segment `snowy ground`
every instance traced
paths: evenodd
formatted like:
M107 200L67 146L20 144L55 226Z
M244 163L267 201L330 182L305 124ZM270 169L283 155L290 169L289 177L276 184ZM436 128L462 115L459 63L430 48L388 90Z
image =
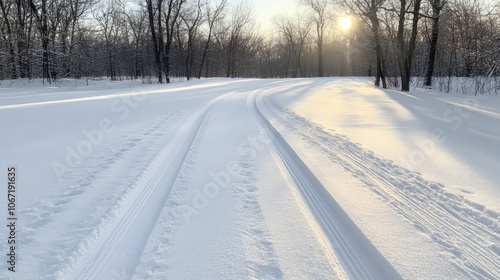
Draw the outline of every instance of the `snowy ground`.
M92 82L88 87L69 80L55 85L0 83L1 175L4 183L0 217L7 226L15 216L15 273L9 271L10 229L5 225L0 231L0 249L3 256L0 279L401 279L500 279L500 96L467 96L420 90L404 93L373 88L367 78L326 78L284 80L210 79L164 85ZM9 217L7 195L7 167L16 167L15 214Z

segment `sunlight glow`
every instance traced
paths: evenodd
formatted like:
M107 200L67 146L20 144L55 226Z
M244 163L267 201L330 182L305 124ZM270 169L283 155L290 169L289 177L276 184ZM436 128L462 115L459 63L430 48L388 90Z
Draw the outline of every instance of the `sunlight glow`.
M347 31L350 27L351 25L351 20L350 16L345 16L340 19L340 26L343 30Z

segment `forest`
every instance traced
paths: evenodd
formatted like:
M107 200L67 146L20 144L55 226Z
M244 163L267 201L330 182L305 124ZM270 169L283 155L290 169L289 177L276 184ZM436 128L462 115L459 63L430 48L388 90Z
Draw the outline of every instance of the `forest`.
M188 79L207 77L235 77L280 78L341 76L374 76L376 86L395 87L408 92L411 83L437 87L446 92L452 77L494 78L497 84L500 71L500 3L496 1L476 0L296 0L300 8L295 14L281 14L278 10L267 31L256 19L251 2L217 0L0 0L0 80L25 78L29 79L40 78L49 83L64 78L88 79L105 77L113 80L142 79L144 83L168 83L173 76ZM348 19L348 27L338 24Z

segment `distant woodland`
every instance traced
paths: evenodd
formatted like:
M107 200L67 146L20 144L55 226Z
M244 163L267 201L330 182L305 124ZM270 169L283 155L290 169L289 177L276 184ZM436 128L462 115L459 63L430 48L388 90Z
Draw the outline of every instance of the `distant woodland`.
M41 78L48 82L63 78L86 79L105 76L113 80L141 79L145 82L168 83L171 77L184 77L190 79L205 77L242 77L283 78L341 76L373 76L378 87L398 87L404 91L408 91L413 77L418 77L423 85L432 86L434 78L467 77L500 77L500 1L464 0L299 0L299 10L294 14L277 14L272 21L271 28L263 29L257 21L249 3L216 0L0 0L0 79ZM348 18L351 22L350 26L340 26L339 21Z

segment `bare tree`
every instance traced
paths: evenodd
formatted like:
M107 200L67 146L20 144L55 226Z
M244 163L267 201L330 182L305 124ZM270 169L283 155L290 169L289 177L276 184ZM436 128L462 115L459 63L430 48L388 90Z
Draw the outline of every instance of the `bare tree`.
M124 13L120 10L119 11L119 6L116 0L110 0L112 1L105 2L95 10L93 14L95 19L98 23L105 41L108 64L109 77L113 80L118 79L117 70L117 62L116 53L121 31L125 23L125 19L123 17Z
M378 15L380 9L385 0L356 0L349 2L345 2L347 6L348 6L352 13L356 14L362 17L369 26L372 31L373 37L373 42L375 51L376 59L376 73L375 86L380 86L380 81L382 81L383 88L387 88L386 78L385 59L383 51L381 44L381 40L380 21Z
M146 27L146 22L147 12L145 11L143 6L140 6L140 9L132 12L126 12L125 14L127 18L127 22L132 32L134 44L134 77L137 78L140 76L144 76L144 70L143 63L141 55L141 47L145 40L144 34L144 30Z
M192 75L192 70L194 62L194 40L200 26L203 22L204 15L203 14L203 5L201 0L196 0L198 1L187 9L184 15L181 15L182 20L186 26L187 36L187 51L185 63L186 77L189 81Z
M27 0L30 8L31 8L31 12L34 16L40 33L42 43L43 55L42 66L43 78L47 80L50 84L51 83L49 67L49 34L48 21L47 4L48 0L40 0L40 4L38 5L32 0Z
M398 17L397 45L398 55L398 62L400 70L401 80L401 87L402 91L410 91L410 84L412 65L413 56L416 45L416 41L418 32L418 23L420 16L421 0L413 0L413 8L410 12L412 2L407 2L407 0L399 0L400 7ZM408 13L412 15L412 21L409 41L405 37L405 32L406 14Z
M427 67L425 79L425 86L432 86L432 78L434 70L435 60L437 45L439 30L439 21L441 14L442 9L443 9L447 2L446 0L429 0L433 12L432 17L432 33L429 48L428 62Z
M103 76L116 80L128 76L135 78L158 77L158 82L169 82L171 76L201 77L204 70L206 76L249 77L297 77L331 75L342 75L350 58L356 74L376 75L375 84L384 88L389 84L408 90L411 76L426 77L427 85L439 76L439 87L443 88L444 76L448 80L446 90L450 89L450 77L459 76L475 77L476 81L498 76L500 71L499 55L500 43L500 3L496 5L479 0L339 0L348 6L350 11L361 19L349 32L348 51L357 55L343 57L344 36L336 36L338 30L328 27L331 17L328 12L331 7L323 0L295 0L302 3L302 11L294 16L277 17L274 22L275 34L263 37L255 27L251 9L243 3L232 8L226 0L148 0L144 2L132 0L0 0L0 78L41 78L50 82L60 77L84 78Z
M312 16L312 20L314 21L316 29L316 37L315 39L317 47L318 63L318 69L317 73L318 77L324 77L323 56L323 50L325 30L326 26L332 21L332 14L328 11L329 4L328 0L299 0L300 4L309 7L313 12Z
M175 27L179 18L183 4L185 4L186 0L168 0L167 4L164 10L159 9L163 15L165 22L166 40L164 48L163 45L163 34L160 32L159 42L161 45L160 53L161 51L163 58L162 60L163 64L163 70L166 75L166 82L170 84L169 72L170 74L170 61L171 49L174 37ZM159 24L160 30L162 30L161 17L159 17Z
M28 49L31 41L29 34L31 33L32 23L31 25L32 18L29 13L25 7L25 1L21 0L16 0L16 6L17 30L16 34L17 40L17 52L18 62L19 66L20 78L30 77L30 65L28 57L29 53Z
M71 74L71 70L73 62L73 51L76 45L75 34L76 34L80 18L96 3L92 0L83 1L79 0L66 0L65 6L62 6L60 28L60 35L62 54L62 60L63 76L68 76Z
M155 22L155 14L160 13L163 1L164 0L157 0L156 8L153 7L153 0L146 0L150 30L152 40L152 44L155 56L155 64L156 72L159 84L163 83L162 62L162 57L161 50L163 41L160 44L157 34L157 28ZM159 22L159 28L161 25L161 19ZM161 28L160 28L158 33L161 33Z
M153 0L146 0L147 7L153 46L155 54L155 58L158 80L159 83L163 83L163 73L165 73L167 83L170 83L169 73L170 69L170 62L171 48L173 41L175 29L182 7L186 0L168 0L164 2L164 0L156 0L156 4L154 8Z
M294 78L299 77L304 74L302 70L302 59L307 40L311 29L311 25L310 22L303 19L298 15L293 18L287 15L283 15L273 19L273 21L277 31L286 39L286 48L291 75Z
M233 9L231 17L228 22L220 22L217 27L217 31L215 37L218 46L222 52L223 61L222 66L226 73L226 77L235 77L238 70L241 66L238 62L243 56L243 53L249 50L252 46L252 35L250 34L251 26L253 23L253 18L250 7L242 2Z
M10 1L6 1L4 4L4 0L0 0L0 7L2 14L2 19L3 23L0 27L2 28L3 39L7 42L8 49L10 56L11 76L12 80L17 78L17 74L15 58L14 40L14 36L12 25L9 18L9 13L12 6Z
M206 21L208 24L208 30L202 57L200 65L197 76L200 80L203 68L203 67L207 57L208 52L212 39L213 32L215 24L219 21L223 19L225 15L224 16L225 7L226 9L227 0L222 0L216 4L214 9L209 2L205 3L206 11L205 13L206 17Z

